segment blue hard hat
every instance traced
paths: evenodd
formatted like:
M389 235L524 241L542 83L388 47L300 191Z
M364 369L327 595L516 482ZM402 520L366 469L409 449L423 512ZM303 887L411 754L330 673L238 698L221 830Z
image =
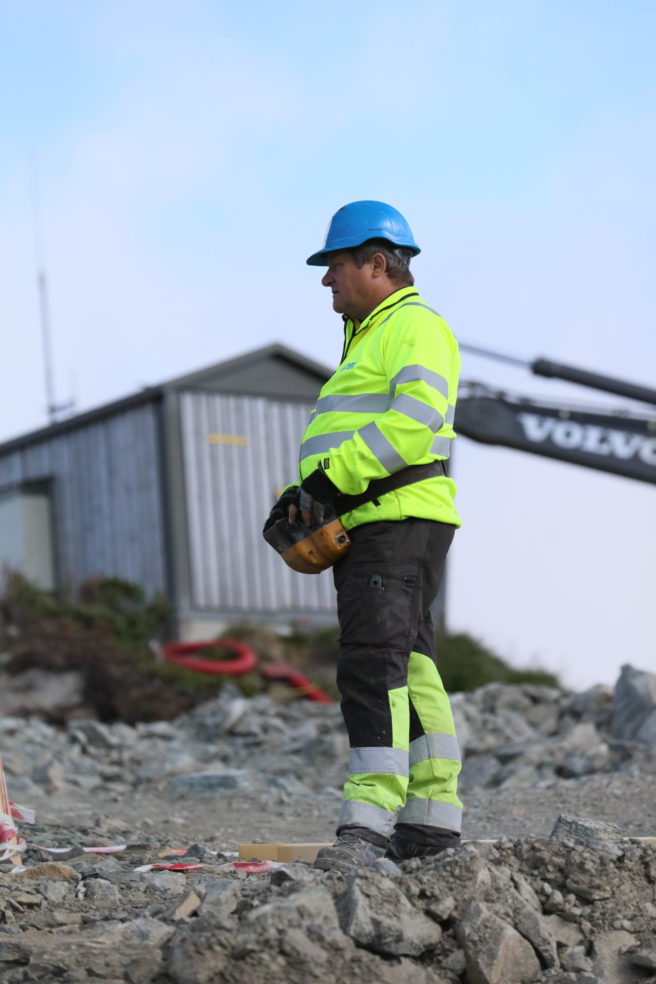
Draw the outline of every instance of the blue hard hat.
M382 202L365 200L353 202L340 208L332 218L322 249L310 256L306 261L308 265L319 266L329 266L328 254L335 251L356 247L372 239L384 239L395 245L410 250L413 256L420 252L409 225L401 213L391 206Z

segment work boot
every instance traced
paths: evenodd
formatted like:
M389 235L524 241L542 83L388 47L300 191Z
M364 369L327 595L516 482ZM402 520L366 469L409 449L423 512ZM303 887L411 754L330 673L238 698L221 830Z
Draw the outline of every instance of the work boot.
M313 868L329 871L337 871L345 875L353 873L359 869L373 865L375 861L384 857L388 846L386 837L364 828L347 828L339 829L336 843L320 850L313 864ZM369 835L375 838L375 842L369 839Z
M406 860L413 858L426 858L436 855L449 848L459 847L460 841L460 834L451 830L417 824L407 824L399 823L395 828L388 847L387 857L395 861Z

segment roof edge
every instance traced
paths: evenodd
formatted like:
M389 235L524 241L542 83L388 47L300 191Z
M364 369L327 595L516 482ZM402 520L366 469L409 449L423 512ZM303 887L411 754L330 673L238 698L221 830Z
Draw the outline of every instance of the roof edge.
M204 379L210 376L229 374L253 361L265 358L279 358L316 376L318 380L325 382L331 374L331 370L319 363L279 342L275 342L197 371L180 376L154 386L147 386L138 392L54 423L23 434L0 443L0 454L5 454L29 445L73 430L97 420L103 419L148 402L160 402L166 393L201 384Z
M267 358L279 358L305 370L325 381L330 377L333 371L321 364L279 342L277 342L249 351L242 355L220 362L199 370L176 377L162 384L163 388L167 390L184 388L191 385L197 385L206 377L232 373L250 362Z
M20 448L76 429L95 420L110 417L125 410L150 402L158 402L163 398L164 390L162 386L150 386L137 393L100 406L38 429L25 433L0 444L0 454L4 454Z

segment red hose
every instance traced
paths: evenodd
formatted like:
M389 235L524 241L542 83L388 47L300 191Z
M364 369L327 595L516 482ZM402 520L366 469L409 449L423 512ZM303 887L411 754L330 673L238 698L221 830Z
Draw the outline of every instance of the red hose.
M238 641L225 639L187 643L174 643L166 644L163 648L164 659L190 670L209 674L226 675L241 675L249 672L255 668L257 663L256 654L246 645ZM236 658L225 660L195 658L192 654L215 648L234 650Z
M271 664L261 667L260 671L265 678L275 680L281 680L287 683L297 691L298 696L302 696L312 701L327 704L332 703L332 699L322 691L302 674L286 664Z
M237 676L247 673L257 667L257 657L254 651L240 641L225 639L212 640L188 643L169 643L162 648L165 660L189 670L208 674ZM301 696L315 702L327 704L332 703L332 699L302 674L286 664L278 663L264 666L260 668L261 675L270 680L278 680L288 684ZM197 658L191 654L217 648L232 650L236 655L234 659L225 660Z

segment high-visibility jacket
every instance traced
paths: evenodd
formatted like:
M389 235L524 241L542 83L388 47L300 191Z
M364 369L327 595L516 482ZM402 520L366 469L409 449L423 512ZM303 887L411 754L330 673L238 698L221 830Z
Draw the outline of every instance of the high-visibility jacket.
M370 482L390 475L409 465L425 464L438 459L447 460L455 434L453 425L460 366L458 344L444 320L423 301L415 287L405 287L388 296L361 323L345 317L345 342L341 364L321 390L301 443L299 468L301 481L321 465L336 488L347 495L365 492ZM382 495L376 502L366 503L341 517L346 529L368 522L416 517L461 525L454 503L455 482L440 475Z

